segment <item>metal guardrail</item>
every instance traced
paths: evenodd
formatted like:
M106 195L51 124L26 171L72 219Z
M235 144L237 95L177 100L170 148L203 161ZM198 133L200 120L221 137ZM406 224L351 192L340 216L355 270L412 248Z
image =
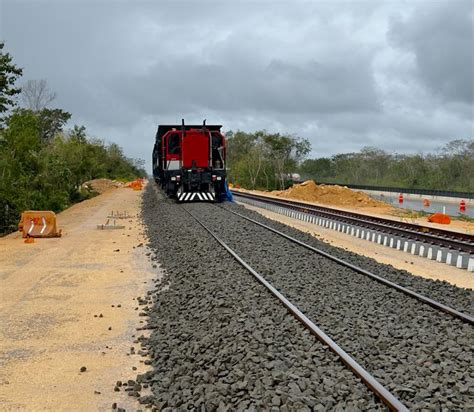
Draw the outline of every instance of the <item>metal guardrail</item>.
M346 187L353 189L365 190L382 191L398 193L428 195L470 199L474 199L474 192L465 192L449 191L441 190L419 189L414 189L397 187L381 186L375 186L352 184L341 183L331 182L326 182L318 180L317 181L318 184L331 185L348 186Z

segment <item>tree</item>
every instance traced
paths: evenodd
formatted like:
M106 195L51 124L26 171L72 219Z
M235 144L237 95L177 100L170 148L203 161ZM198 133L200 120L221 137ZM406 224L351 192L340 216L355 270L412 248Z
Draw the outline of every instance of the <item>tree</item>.
M86 130L85 126L82 126L74 125L73 129L69 132L69 135L71 139L84 143L87 139Z
M15 87L15 83L22 74L22 69L12 63L12 58L9 53L3 53L4 43L0 41L0 116L8 110L9 108L14 106L14 101L13 97L21 92L21 89Z
M293 137L288 135L270 134L263 132L263 139L269 150L269 156L273 163L279 184L281 190L285 189L288 179L288 174L295 171L300 161L310 152L311 148L309 141L306 139Z
M40 136L43 141L49 141L58 133L63 130L64 126L71 117L71 113L64 111L60 109L50 109L44 108L38 112L40 124Z
M316 176L324 181L329 177L330 177L334 174L333 169L333 165L331 159L322 157L324 158L312 159L308 159L304 161L301 165L299 169L301 175L303 179L310 179Z
M0 233L10 231L18 221L19 213L33 205L32 177L38 175L38 153L40 149L38 131L38 118L31 113L16 110L6 120L6 127L0 132Z
M50 90L46 80L43 79L39 80L30 80L25 83L22 88L21 96L24 103L28 109L35 111L39 111L45 108L56 98L56 94Z
M265 188L269 190L276 187L284 188L288 182L288 174L296 171L299 163L310 151L310 144L308 140L287 135L271 134L263 130L252 133L246 133L241 131L226 133L227 137L226 153L227 157L228 175L231 182L238 183L245 187L254 188Z

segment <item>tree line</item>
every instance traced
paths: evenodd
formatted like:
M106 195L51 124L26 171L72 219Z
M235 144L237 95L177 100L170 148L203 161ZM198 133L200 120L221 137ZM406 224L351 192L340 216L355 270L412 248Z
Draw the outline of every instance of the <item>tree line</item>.
M392 153L373 147L365 147L360 152L338 154L334 156L306 159L312 147L307 139L279 133L272 134L265 131L259 131L252 133L229 131L227 135L227 164L229 181L245 188L269 190L284 189L291 184L291 174L298 173L302 180L314 180L318 182L367 185L421 189L464 191L474 192L474 139L454 140L432 153L402 154Z
M72 114L59 108L46 108L55 98L44 80L26 82L23 88L16 86L24 71L15 65L11 55L3 51L4 44L0 42L0 234L15 230L21 212L30 209L60 211L74 203L94 194L80 188L83 182L98 178L107 178L127 181L146 175L143 161L128 158L117 144L109 144L102 140L89 137L84 126L75 125L72 129L66 131L65 127ZM18 103L18 97L23 101L22 107Z
M313 159L308 159L301 163L299 171L302 178L331 183L354 184L421 189L444 190L474 192L474 139L467 140L459 139L450 142L433 153L403 154L391 153L372 147L366 147L359 152L353 153L338 154L331 157L324 157Z

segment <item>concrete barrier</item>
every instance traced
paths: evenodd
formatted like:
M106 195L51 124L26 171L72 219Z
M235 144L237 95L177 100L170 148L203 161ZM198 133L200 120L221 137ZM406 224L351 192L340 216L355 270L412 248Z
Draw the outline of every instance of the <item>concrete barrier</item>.
M474 272L474 256L470 256L469 260L468 261L468 265L467 270L470 272Z

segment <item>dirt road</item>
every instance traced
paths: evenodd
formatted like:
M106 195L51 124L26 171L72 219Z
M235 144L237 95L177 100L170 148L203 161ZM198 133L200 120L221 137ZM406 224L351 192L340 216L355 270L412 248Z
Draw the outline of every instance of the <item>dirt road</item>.
M138 315L136 298L146 293L159 269L151 267L144 244L138 214L142 193L124 188L109 191L93 199L75 205L58 216L58 227L63 229L63 237L58 239L38 239L32 244L24 244L18 233L0 239L0 410L102 411L111 410L112 401L122 406L132 405L136 408L137 403L123 392L113 392L116 380L134 379L139 372L146 370L139 355L127 355L134 339L132 335L141 335L136 330L142 319ZM105 223L106 217L112 210L125 211L135 217L121 221L126 229L102 231L96 229L96 225ZM79 372L82 366L88 369L84 372Z

